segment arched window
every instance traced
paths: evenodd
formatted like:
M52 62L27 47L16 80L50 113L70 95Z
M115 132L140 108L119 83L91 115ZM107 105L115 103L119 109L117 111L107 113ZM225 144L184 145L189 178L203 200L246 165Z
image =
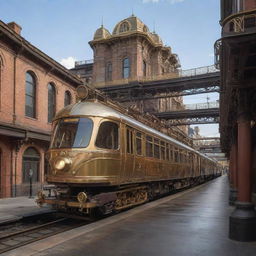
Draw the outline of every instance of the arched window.
M52 122L53 117L55 116L56 108L56 93L54 85L51 83L49 83L48 86L48 122Z
M122 73L123 77L124 78L128 78L130 75L130 63L129 58L125 58L123 61L123 75Z
M69 91L65 91L64 102L64 106L70 105L71 103L71 93Z
M30 72L26 72L26 79L25 98L25 115L29 117L34 118L36 117L36 84L34 75Z
M108 64L107 62L106 69L106 81L111 81L112 79L112 64L110 61Z
M35 148L31 147L30 147L28 148L27 148L23 155L23 159L22 174L23 180L22 178L23 183L29 183L30 181L30 177L32 177L32 182L38 182L39 180L39 171L40 155Z
M129 31L129 26L128 22L124 21L126 22L123 22L120 26L119 32L121 33L124 32Z
M145 60L143 60L143 76L146 76L147 74L147 65Z

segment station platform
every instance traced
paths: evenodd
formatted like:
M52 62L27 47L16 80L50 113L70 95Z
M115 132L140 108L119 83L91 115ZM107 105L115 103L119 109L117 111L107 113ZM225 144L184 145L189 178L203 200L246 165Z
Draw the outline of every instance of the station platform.
M1 255L15 256L31 255L44 256L68 256L73 255L80 256L84 255L97 256L164 256L168 255L181 256L256 256L256 242L249 243L232 241L228 238L229 220L230 213L233 209L228 203L228 196L229 188L227 176L223 176L199 186L146 204L110 217L101 220L45 239L22 247Z
M38 207L35 201L35 198L21 197L16 197L14 198L10 198L0 199L0 225L6 223L12 222L20 219L24 217L35 215L42 213L51 212L52 210L49 206Z

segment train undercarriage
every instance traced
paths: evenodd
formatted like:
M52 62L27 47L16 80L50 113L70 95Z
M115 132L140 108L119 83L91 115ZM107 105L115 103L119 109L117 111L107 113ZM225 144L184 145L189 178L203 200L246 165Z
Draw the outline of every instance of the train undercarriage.
M99 215L104 215L130 208L158 198L162 196L167 195L176 191L197 185L212 179L215 177L214 175L200 176L201 177L187 178L174 180L156 181L144 183L110 187L92 187L74 186L63 184L45 186L43 190L39 191L37 201L38 205L46 204L50 205L59 212L63 212L72 214L85 216L86 215L92 216Z

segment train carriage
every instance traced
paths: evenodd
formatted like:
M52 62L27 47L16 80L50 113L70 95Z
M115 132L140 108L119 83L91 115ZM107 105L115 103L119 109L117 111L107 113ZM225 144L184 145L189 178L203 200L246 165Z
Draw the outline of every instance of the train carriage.
M100 209L102 213L106 213L140 204L157 196L168 193L174 190L197 184L219 175L221 169L216 162L188 146L136 120L130 116L113 108L106 103L95 100L84 100L73 105L68 106L58 113L54 120L54 126L50 148L47 155L50 166L50 170L47 176L47 182L56 185L39 192L37 200L39 204L46 203L54 205L57 209L87 214L96 209ZM47 189L50 193L44 193Z

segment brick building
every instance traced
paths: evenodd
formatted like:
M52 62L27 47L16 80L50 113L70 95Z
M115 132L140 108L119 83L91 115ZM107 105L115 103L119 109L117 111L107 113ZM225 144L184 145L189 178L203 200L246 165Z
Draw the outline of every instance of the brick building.
M17 24L13 22L8 24L0 21L0 197L6 197L24 195L28 195L29 187L29 173L33 172L32 178L33 184L33 190L37 191L44 179L45 162L44 155L49 145L52 119L55 113L66 105L75 101L75 88L82 83L81 80L72 74L61 65L32 45L20 35L21 27Z
M164 45L160 37L154 32L150 32L147 26L136 16L133 15L117 23L113 30L112 35L103 25L97 29L94 35L93 40L89 42L94 54L94 59L88 63L85 61L75 63L75 68L71 69L72 72L78 75L87 82L91 82L94 87L99 88L109 86L113 86L116 84L125 84L145 80L166 78L178 76L178 69L180 66L177 54L172 53L171 48ZM181 109L183 108L183 101L182 97L175 97L171 98L166 98L134 102L125 105L135 104L141 111L147 112L157 112Z
M239 241L256 241L256 213L254 204L256 201L256 100L256 0L221 0L221 18L222 34L221 39L217 41L215 45L216 65L220 67L221 75L220 114L220 123L221 145L223 150L229 158L230 168L229 167L230 185L230 204L235 204L235 210L230 214L229 238Z

